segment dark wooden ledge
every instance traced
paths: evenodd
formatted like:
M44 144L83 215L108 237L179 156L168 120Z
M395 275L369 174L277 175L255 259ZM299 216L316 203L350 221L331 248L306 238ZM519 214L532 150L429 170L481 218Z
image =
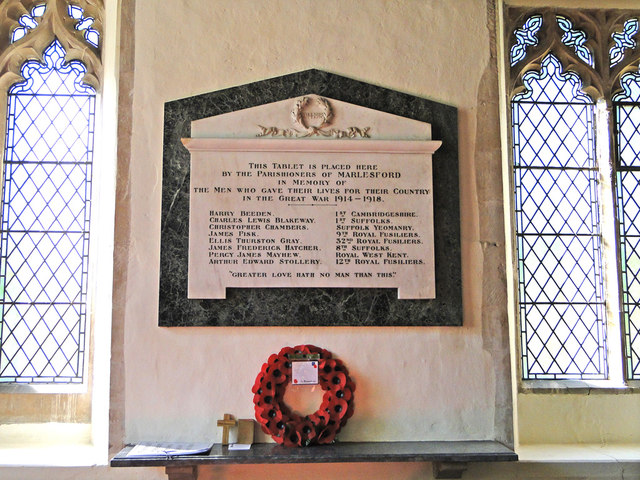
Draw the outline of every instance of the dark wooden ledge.
M516 461L518 458L514 451L495 441L419 441L415 442L347 442L330 445L304 448L288 448L275 444L254 444L249 451L231 451L217 443L208 454L173 457L126 458L126 454L133 446L124 447L110 462L111 467L153 467L164 466L169 480L197 480L199 467L210 465L301 463L399 462L433 462L434 478L460 478L467 467L467 463Z

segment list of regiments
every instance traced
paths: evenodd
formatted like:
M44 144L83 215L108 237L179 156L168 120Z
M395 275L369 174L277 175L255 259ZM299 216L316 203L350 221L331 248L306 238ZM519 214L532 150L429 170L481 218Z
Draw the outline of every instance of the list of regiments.
M314 287L397 288L399 298L435 298L433 246L433 201L431 173L431 155L421 152L402 153L348 152L335 153L299 151L236 152L214 150L192 152L190 199L189 268L189 298L224 298L228 287Z

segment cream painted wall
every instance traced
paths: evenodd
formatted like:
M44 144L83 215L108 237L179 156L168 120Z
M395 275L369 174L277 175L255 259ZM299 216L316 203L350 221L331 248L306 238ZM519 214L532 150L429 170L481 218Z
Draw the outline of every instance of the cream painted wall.
M490 438L512 441L504 243L496 60L491 58L493 15L485 0L325 0L238 1L206 0L135 0L135 24L125 9L123 24L120 103L119 196L117 206L111 411L111 440L114 449L139 439L220 440L215 422L225 411L251 418L252 404L249 390L263 361L285 344L317 343L344 359L358 384L356 413L340 436L340 440L382 440ZM462 233L465 324L462 328L335 328L206 328L166 329L157 327L157 313L163 102L309 68L316 68L455 105L459 110ZM379 464L282 465L215 467L204 473L203 478L232 479L430 479L431 464ZM465 480L640 478L640 464L564 462L471 465ZM166 479L163 469L115 469L97 467L54 469L0 468L0 479ZM520 408L529 419L532 441L548 442L547 425L538 422L542 412L536 395L520 396ZM564 406L560 417L569 418L572 411L590 400ZM126 53L135 49L135 73ZM619 438L612 432L602 437L611 442Z
M483 254L478 237L478 206L474 182L475 112L479 85L490 60L486 7L483 1L438 2L360 1L234 1L136 1L136 45L130 177L131 226L125 316L125 374L126 442L147 438L168 439L221 440L215 421L225 412L248 418L253 417L251 387L263 361L283 346L309 342L325 347L345 361L358 384L356 413L340 436L341 440L509 439L512 420L496 422L496 384L508 382L508 372L501 359L492 358L482 334L482 286L468 281L482 274ZM202 328L158 329L157 313L163 105L167 101L310 68L318 68L460 107L463 246L465 327L459 328L335 328ZM503 279L494 275L494 289L504 291Z
M556 443L565 444L588 443L601 445L624 444L640 444L640 401L638 394L614 394L610 393L574 394L560 393L562 394L521 394L518 401L521 427L520 438L521 443L526 444ZM544 411L545 422L538 421Z

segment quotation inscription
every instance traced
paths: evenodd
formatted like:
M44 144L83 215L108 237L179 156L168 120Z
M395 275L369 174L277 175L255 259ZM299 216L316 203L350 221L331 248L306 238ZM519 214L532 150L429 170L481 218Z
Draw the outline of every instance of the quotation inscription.
M433 247L433 207L431 169L431 154L438 142L385 142L385 152L380 152L368 142L366 150L346 151L340 141L295 140L295 151L291 151L291 140L253 140L261 145L248 150L245 143L231 139L190 139L185 141L192 154L190 198L189 298L225 298L227 287L315 287L398 288L398 298L435 298Z

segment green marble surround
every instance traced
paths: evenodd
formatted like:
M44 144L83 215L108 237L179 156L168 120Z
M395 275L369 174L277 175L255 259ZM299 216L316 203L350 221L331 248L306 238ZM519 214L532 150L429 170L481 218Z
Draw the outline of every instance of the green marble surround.
M309 70L296 73L165 103L163 165L159 312L159 326L170 327L189 326L462 326L462 310L457 108L318 70ZM397 289L301 288L228 289L225 300L191 300L187 298L190 155L179 139L191 136L190 124L194 120L300 96L312 93L432 124L432 138L444 142L433 157L435 270L436 282L436 298L431 300L397 300Z

